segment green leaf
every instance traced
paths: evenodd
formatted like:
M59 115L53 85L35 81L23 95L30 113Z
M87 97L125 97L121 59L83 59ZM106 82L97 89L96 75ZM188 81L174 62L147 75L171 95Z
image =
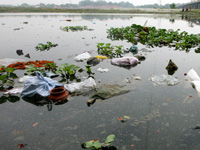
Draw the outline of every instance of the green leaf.
M93 148L93 142L91 141L87 141L89 142L84 143L84 147L87 148Z
M15 69L13 68L5 68L6 72L10 73L14 72Z
M93 147L96 149L100 149L101 148L101 144L98 140L93 142Z
M15 79L19 77L14 73L10 73L10 77L14 79Z
M7 75L1 75L0 77L0 81L1 79L2 81L6 79L7 77Z
M105 142L107 146L111 144L111 142L113 142L115 138L115 136L116 135L112 134L107 137Z

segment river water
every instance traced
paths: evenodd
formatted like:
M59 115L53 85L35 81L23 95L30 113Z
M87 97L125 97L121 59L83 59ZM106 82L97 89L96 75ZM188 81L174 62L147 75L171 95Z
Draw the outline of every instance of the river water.
M23 149L38 150L81 150L81 143L98 138L103 143L109 134L115 134L116 138L112 144L119 150L199 150L200 144L200 131L191 129L200 123L199 115L200 113L200 102L197 92L185 78L184 74L193 68L200 74L199 59L199 54L195 53L193 48L188 52L176 50L168 47L158 47L150 48L138 43L139 53L147 58L135 67L128 69L111 65L110 60L105 60L96 66L92 67L93 75L97 83L98 87L104 84L116 84L125 85L130 91L129 93L113 97L106 100L99 100L88 108L86 101L90 99L89 95L82 96L70 96L67 103L60 105L53 105L51 111L48 111L47 104L41 105L21 99L17 100L10 100L10 97L5 98L1 91L0 106L0 150L10 150L17 149L17 144L27 144ZM8 58L23 59L26 61L33 60L50 60L55 62L58 66L63 63L75 64L84 68L85 62L76 62L73 57L86 51L90 52L92 56L97 56L97 43L110 43L113 45L121 45L128 49L132 44L125 41L112 41L107 38L107 29L114 27L123 27L135 24L143 25L147 20L147 26L185 31L191 34L198 34L200 30L199 22L191 17L178 15L122 14L42 14L0 14L0 38L1 52L0 59ZM167 74L166 67L170 59L178 66L178 70L174 74L180 81L179 85L171 86L162 85L157 86L148 80L151 75L156 75ZM84 25L93 31L69 32L65 32L59 29L65 26L82 26ZM46 43L48 40L59 45L47 51L38 51L34 48L39 43ZM25 54L29 54L30 58L24 57L24 55L19 56L15 53L17 49L22 49ZM108 68L110 72L102 73L96 71L99 67ZM129 119L122 123L117 117L129 116ZM16 71L21 78L23 75L23 71ZM142 80L134 80L134 76L140 76ZM87 78L86 72L81 78ZM149 51L141 51L142 47ZM66 22L69 18L72 22ZM14 96L20 97L20 94Z

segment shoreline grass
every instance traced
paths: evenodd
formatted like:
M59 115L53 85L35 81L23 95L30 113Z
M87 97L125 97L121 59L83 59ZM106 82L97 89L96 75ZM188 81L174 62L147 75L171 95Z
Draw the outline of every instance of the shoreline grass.
M145 9L136 8L130 9L62 9L44 8L34 8L16 7L0 7L0 13L119 13L132 14L136 13L151 14L200 14L200 10L193 10L189 12L181 12L181 9L155 9L157 8L147 9L149 8Z

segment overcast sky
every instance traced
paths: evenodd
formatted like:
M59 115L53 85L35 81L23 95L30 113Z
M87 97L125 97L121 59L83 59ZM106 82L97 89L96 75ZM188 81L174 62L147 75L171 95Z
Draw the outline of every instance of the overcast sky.
M23 3L32 4L37 4L41 3L48 4L48 3L53 4L51 3L56 4L63 4L70 3L70 2L74 4L78 4L81 0L0 0L0 4L8 4L19 5ZM172 3L186 3L191 1L191 0L105 0L108 2L122 2L120 1L128 2L132 3L134 5L138 5L153 4L157 3L160 4L160 1L161 1L162 6L163 5L167 3L171 4ZM93 0L95 1L97 0Z

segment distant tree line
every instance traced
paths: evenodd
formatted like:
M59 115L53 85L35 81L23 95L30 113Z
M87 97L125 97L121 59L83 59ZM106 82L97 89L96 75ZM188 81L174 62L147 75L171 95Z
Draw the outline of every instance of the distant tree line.
M118 3L114 2L107 2L104 0L96 0L98 1L90 0L83 0L78 3L80 4L72 4L68 3L59 5L53 4L45 4L41 3L37 5L30 5L26 3L24 3L18 6L19 7L32 7L49 8L80 8L94 6L96 7L101 6L115 6L125 8L172 8L172 7L174 8L182 4L171 4L161 5L157 4L145 5L135 6L131 3L122 1ZM2 5L5 6L11 7L13 5Z

